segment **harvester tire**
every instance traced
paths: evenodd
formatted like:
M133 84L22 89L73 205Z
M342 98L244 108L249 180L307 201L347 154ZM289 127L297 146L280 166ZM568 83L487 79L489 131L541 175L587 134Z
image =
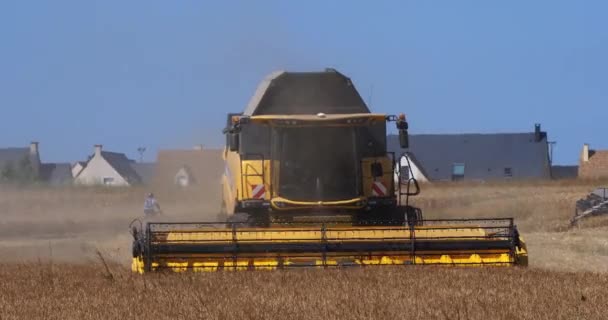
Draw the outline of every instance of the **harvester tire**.
M386 208L381 208L368 212L362 213L358 215L355 224L358 225L383 226L400 225L404 225L406 221L405 212L400 208L388 207Z
M423 224L423 220L422 211L420 208L410 206L406 206L405 209L405 214L408 226L418 226Z

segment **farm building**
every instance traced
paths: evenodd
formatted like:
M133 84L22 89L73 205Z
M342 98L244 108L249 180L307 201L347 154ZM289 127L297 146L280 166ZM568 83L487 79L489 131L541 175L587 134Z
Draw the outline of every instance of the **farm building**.
M58 186L69 185L73 183L73 177L71 171L71 165L68 163L43 163L40 167L40 171L39 176L40 180L52 186Z
M587 144L584 144L581 154L579 166L578 173L579 178L589 179L608 178L608 150L594 150L589 148L591 147Z
M208 186L216 181L219 189L219 183L224 166L222 156L222 150L217 149L204 149L199 146L192 149L172 150L160 150L158 154L156 175L154 180L156 185L172 185L184 187L195 186Z
M128 159L126 155L122 153L110 152L102 150L102 145L95 145L93 154L86 163L84 167L74 179L76 184L85 185L129 186L143 183L142 180L133 167L135 161Z
M424 173L424 178L430 181L479 181L509 179L547 179L551 177L549 147L547 140L547 133L542 131L540 125L536 125L534 132L526 133L482 134L430 134L410 135L410 148L406 151L415 158L419 171ZM400 156L404 152L399 145L398 136L388 135L388 150Z
M36 179L39 175L41 165L38 142L31 142L29 147L13 147L0 149L0 179L5 180L10 180L24 174L30 175Z
M578 173L579 167L574 165L555 165L551 167L551 175L552 179L560 180L565 179L575 179L578 177Z
M72 176L70 172L70 165L61 163L42 163L40 155L39 142L31 142L29 147L15 148L6 148L0 149L0 181L9 182L31 182L44 183L52 185L64 185L72 183Z

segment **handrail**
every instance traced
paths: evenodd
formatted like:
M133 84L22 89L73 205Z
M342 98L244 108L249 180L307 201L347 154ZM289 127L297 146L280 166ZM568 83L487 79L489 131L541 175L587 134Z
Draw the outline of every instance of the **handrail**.
M409 204L409 196L416 196L420 194L421 190L420 186L417 180L414 176L409 157L405 151L399 159L398 163L399 167L398 173L399 191L399 204L401 204L401 197L405 195L406 197L406 206L410 205ZM401 179L401 160L405 157L407 164L409 174L409 178L406 185L407 185L406 192L403 194L402 189L403 183ZM412 182L416 188L414 192L411 192L410 189Z

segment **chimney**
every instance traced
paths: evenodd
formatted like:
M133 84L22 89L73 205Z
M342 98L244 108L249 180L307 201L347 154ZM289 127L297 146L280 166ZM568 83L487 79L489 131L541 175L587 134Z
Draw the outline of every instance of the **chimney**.
M94 146L95 156L101 156L102 149L102 145L101 144L97 144L95 145Z
M196 145L192 148L195 150L203 150L203 145L201 144L197 144L199 145Z
M33 141L30 144L30 155L37 156L39 153L39 142Z
M535 138L535 142L540 142L542 139L541 124L537 124L539 123L535 124L535 132L534 130Z
M585 143L583 146L583 149L581 158L582 162L588 162L589 160L589 144Z

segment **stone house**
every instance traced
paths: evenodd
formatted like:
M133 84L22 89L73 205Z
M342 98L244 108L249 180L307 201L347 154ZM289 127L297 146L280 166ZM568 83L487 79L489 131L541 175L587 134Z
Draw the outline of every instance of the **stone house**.
M584 179L591 179L608 178L608 150L598 150L590 149L589 144L584 144L581 154L580 159L578 170L578 177Z

